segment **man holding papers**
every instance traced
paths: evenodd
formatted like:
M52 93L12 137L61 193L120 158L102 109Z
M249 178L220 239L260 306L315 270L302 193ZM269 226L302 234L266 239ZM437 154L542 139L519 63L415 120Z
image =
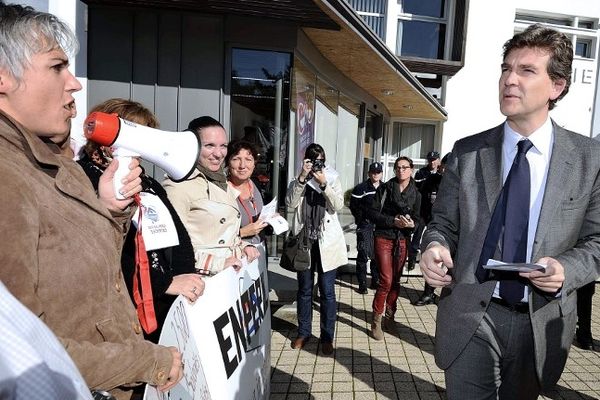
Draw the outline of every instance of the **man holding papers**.
M499 126L455 142L433 209L433 217L422 240L421 270L430 285L443 288L438 307L435 357L437 365L444 370L448 399L537 399L540 392L553 387L562 373L575 330L576 317L576 289L597 278L600 261L600 143L561 128L549 118L549 111L569 90L573 52L570 39L562 33L534 24L505 43L499 83L500 110L507 120ZM526 264L540 264L546 267L527 272L502 271L506 266L494 266L494 260L509 264L522 271Z

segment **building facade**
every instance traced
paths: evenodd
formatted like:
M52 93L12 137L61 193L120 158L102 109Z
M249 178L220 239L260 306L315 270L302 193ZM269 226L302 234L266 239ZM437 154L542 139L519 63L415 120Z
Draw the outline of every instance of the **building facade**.
M395 119L426 120L436 124L446 119L446 111L344 0L297 0L293 2L265 1L242 2L227 0L185 1L163 0L40 0L29 2L33 7L56 14L74 27L82 48L71 65L84 88L76 97L79 112L71 136L82 141L82 124L89 108L109 98L120 97L141 102L156 114L164 131L185 130L189 121L201 115L210 115L222 123L231 139L244 138L257 144L261 152L256 172L256 180L267 200L276 197L283 199L287 185L296 175L306 146L314 141L324 146L329 164L340 173L343 188L346 192L363 179L367 164L382 158L387 137L387 129ZM160 179L164 172L146 162L146 171ZM348 212L346 225L353 221Z

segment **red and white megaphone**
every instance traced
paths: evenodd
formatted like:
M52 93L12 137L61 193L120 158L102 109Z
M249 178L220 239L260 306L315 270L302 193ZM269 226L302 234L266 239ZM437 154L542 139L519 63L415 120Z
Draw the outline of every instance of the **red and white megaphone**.
M164 131L144 126L122 119L116 114L109 114L101 112L93 112L86 119L84 123L84 133L86 138L103 146L109 146L113 148L113 156L117 157L120 162L113 181L116 197L120 199L124 198L119 191L123 185L121 181L129 172L129 166L132 157L140 157L147 161L151 162L166 171L169 177L176 182L182 181L191 175L195 168L199 155L200 148L198 137L191 131L177 132Z

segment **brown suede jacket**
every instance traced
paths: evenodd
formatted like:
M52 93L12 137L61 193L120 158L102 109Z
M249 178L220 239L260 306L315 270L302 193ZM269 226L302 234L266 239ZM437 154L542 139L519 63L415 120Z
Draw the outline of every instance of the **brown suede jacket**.
M120 253L129 214L113 215L100 203L87 177L77 163L52 151L55 145L46 143L0 112L0 175L2 182L0 193L0 207L3 222L0 231L0 279L19 300L46 323L60 339L90 387L108 390L119 399L130 398L128 387L139 382L162 384L166 382L173 358L168 349L145 341L121 273Z

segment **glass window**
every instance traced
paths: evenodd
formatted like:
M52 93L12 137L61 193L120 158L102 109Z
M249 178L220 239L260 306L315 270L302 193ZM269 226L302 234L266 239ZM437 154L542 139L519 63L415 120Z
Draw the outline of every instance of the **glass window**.
M587 58L591 58L591 41L589 40L583 40L579 39L576 41L575 54L577 56Z
M434 17L439 18L443 18L445 14L445 0L402 0L397 3L401 4L404 13L426 16Z
M339 91L332 87L322 80L317 79L317 98L315 116L315 141L324 147L327 158L327 162L337 170L338 168L336 164L337 145L338 117Z
M279 171L285 170L287 138L288 134L289 96L291 57L290 53L235 48L232 51L231 90L231 139L243 139L254 143L259 151L259 157L254 173L254 180L261 191L266 202L274 196L285 193L287 176L281 177ZM276 115L284 116L277 121Z
M395 157L406 156L414 160L426 158L426 154L430 151L434 149L435 129L435 125L394 122L393 129L392 145L390 154Z
M581 20L581 18L578 22L578 26L579 28L590 29L594 29L594 22L589 20Z
M444 59L445 31L446 25L432 22L416 21L399 20L397 38L397 46L396 53L403 56L409 56L433 59Z
M356 171L360 166L361 159L357 157L358 134L359 120L359 114L355 114L344 107L340 106L338 109L337 150L335 163L337 172L339 172L341 184L344 191L354 187Z
M445 55L447 18L446 13L447 4L445 0L431 0L427 1L417 0L397 0L402 11L399 15L398 20L396 42L396 54L399 56L417 57L421 58L443 60Z
M366 23L380 38L385 39L385 17L387 2L387 0L346 0L356 11Z

